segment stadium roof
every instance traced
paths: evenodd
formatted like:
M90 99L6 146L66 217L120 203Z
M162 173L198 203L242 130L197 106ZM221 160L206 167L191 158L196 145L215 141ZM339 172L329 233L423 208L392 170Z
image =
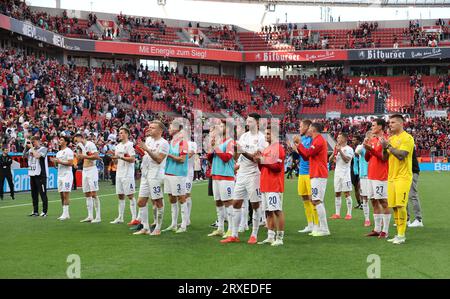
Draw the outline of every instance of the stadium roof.
M303 5L326 6L353 6L368 7L372 6L385 7L450 7L450 0L193 0L196 1L205 1L228 2L244 3L263 4L288 5Z

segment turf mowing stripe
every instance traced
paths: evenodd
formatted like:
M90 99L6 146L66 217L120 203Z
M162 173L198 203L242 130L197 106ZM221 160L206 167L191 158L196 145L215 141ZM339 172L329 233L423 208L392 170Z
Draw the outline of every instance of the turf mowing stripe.
M16 207L29 206L33 204L31 203L26 203L28 204L10 205L2 207L0 207L0 209L11 208ZM116 193L112 193L110 194L98 195L98 197L105 197L109 196L116 195ZM209 182L196 182L198 183L194 183L194 185L202 185L207 183ZM73 200L83 199L87 197L79 197L77 198L70 198L71 202ZM59 200L56 200L48 201L48 203L59 202L61 202L60 198ZM138 188L137 192L139 190Z

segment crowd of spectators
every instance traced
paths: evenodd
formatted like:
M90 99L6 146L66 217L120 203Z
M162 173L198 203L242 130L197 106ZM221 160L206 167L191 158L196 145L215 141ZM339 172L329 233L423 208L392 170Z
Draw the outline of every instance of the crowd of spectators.
M419 74L411 76L410 81L410 86L414 88L414 106L420 107L421 110L428 109L434 109L439 110L446 109L450 107L450 75L443 76L439 76L436 83L431 87L426 85L422 80L422 76Z
M253 105L262 110L276 104L283 104L288 108L282 123L283 132L296 132L298 128L298 120L301 116L301 108L311 102L309 97L326 96L332 94L356 102L364 103L363 97L372 94L376 96L388 96L390 87L387 83L361 77L358 82L350 82L340 69L327 69L318 76L292 78L286 81L286 87L290 92L290 98L284 99L267 91L263 91L262 103L247 103L224 96L229 87L191 72L187 69L186 77L178 74L178 70L164 66L157 75L161 80L154 80L151 72L143 66L137 67L129 65L95 68L84 68L76 67L72 64L62 65L55 60L25 55L20 51L4 48L0 53L0 120L1 144L7 145L12 152L20 152L23 148L25 138L35 135L40 136L52 152L58 148L58 134L72 135L77 131L85 132L103 150L117 143L117 131L124 123L131 129L133 141L143 137L143 130L149 119L162 119L167 125L172 118L167 114L159 113L141 108L149 101L162 101L176 113L193 120L192 110L195 101L202 101L215 111L226 109L245 115ZM449 138L450 128L449 119L425 118L422 110L417 110L415 119L408 122L407 130L417 137L418 150L445 151L450 148ZM324 121L326 130L335 136L337 132L342 131L352 134L362 134L368 127L368 123L351 123L347 119ZM441 97L446 99L446 105L438 108L448 108L449 76L443 76L438 79L437 87L431 90L431 95L441 103ZM425 103L435 104L429 101L429 89L425 88L420 75L411 77L411 87L416 86L425 91L416 93L418 97L427 99ZM119 84L118 90L113 91L105 86L102 79L107 72L114 74L111 78ZM134 82L129 89L122 85L126 82ZM187 84L193 84L194 92Z
M78 17L69 18L66 10L63 11L62 15L58 16L58 15L53 16L46 12L36 12L31 10L24 1L16 0L0 0L0 13L4 14L11 17L19 20L28 21L42 29L52 31L61 34L75 34L87 38L91 37L90 30L87 29L96 21L95 13L88 21L87 27L81 26L80 27Z
M419 20L409 21L409 28L405 30L404 34L410 39L410 46L413 47L418 46L427 47L437 47L441 36L441 32L428 32L421 27Z
M16 0L0 0L0 12L11 17L21 20L26 20L41 28L66 35L75 35L87 38L108 40L116 38L124 30L130 34L129 40L133 42L143 42L147 43L160 42L164 43L167 27L163 20L154 21L150 18L128 16L121 13L116 17L120 28L107 28L104 32L97 34L89 28L98 20L94 13L89 14L87 26L80 26L77 17L69 18L66 10L60 15L52 16L45 12L33 12L24 1ZM293 32L309 28L305 25L301 27L292 23L261 26L261 31L265 40L272 46L284 44L290 45L296 50L308 50L325 49L334 48L335 37L326 35L318 38L313 38L308 34L294 35ZM404 31L402 36L393 36L393 47L398 48L400 42L408 40L411 47L435 47L439 46L440 41L449 38L449 25L443 19L438 19L435 24L441 28L437 31L428 31L423 28L418 20L412 20ZM348 31L346 44L338 46L343 49L362 48L373 48L380 47L382 43L380 38L374 39L372 33L378 29L378 22L361 22L356 29ZM230 50L240 50L235 27L230 25L203 28L211 41L209 47L218 47ZM205 46L203 37L195 36L195 39L188 42L198 46ZM140 28L157 28L156 32L141 33ZM193 27L192 22L189 22L188 27ZM200 29L198 21L196 25Z

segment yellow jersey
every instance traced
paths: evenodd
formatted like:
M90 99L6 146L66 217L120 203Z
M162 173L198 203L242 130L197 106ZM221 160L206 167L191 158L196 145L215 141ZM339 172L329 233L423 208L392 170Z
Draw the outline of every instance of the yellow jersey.
M389 161L388 180L391 181L400 181L398 180L408 181L412 180L413 176L412 167L412 159L414 147L414 138L409 134L405 131L404 131L398 135L394 135L389 138L389 142L392 147L396 149L408 152L408 154L404 160L400 160L388 151L389 153Z

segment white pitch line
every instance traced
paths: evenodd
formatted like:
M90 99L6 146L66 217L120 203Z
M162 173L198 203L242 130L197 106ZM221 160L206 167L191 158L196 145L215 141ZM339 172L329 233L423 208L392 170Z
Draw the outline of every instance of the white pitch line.
M27 203L29 204L10 205L11 206L0 207L0 209L3 209L15 207L28 206L32 205L32 203ZM114 193L110 194L98 195L98 197L105 197L113 195L116 195L116 193ZM70 201L74 200L83 199L87 197L79 197L77 198L70 198ZM48 203L59 202L61 202L60 198L59 200L56 200L48 201Z
M8 206L0 207L0 209L4 209L9 208L27 206L31 206L32 204L33 203L28 203L26 204L10 205ZM105 197L109 196L116 195L116 193L110 193L112 194L108 194L98 195L98 197ZM77 198L70 198L70 201L75 200L81 199L85 199L87 197L79 197ZM202 185L207 183L209 182L197 182L199 183L194 183L194 185ZM54 200L48 201L48 203L59 202L61 202L60 198L59 200Z

